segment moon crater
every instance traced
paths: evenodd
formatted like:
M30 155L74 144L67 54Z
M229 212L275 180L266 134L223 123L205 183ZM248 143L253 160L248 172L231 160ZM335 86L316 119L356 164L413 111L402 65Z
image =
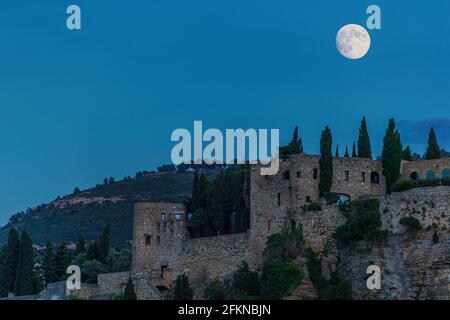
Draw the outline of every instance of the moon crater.
M345 57L349 59L359 59L365 56L369 50L371 43L371 39L369 34L364 27L356 24L348 24L339 30L336 36L336 45L339 52Z

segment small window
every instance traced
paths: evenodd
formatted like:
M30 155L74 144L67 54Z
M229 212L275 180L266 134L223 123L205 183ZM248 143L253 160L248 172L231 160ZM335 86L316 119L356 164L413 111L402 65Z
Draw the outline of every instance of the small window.
M157 239L157 244L160 245L161 241L160 236L158 236Z
M316 180L318 179L318 170L319 169L315 168L313 170L313 179Z
M366 173L365 172L361 172L361 176L362 182L365 182L366 180Z
M306 196L306 201L308 204L311 200L310 196Z
M278 206L281 206L281 193L277 193L277 202Z
M167 221L167 217L166 213L161 213L161 221Z
M176 221L180 221L181 219L181 214L180 213L176 213L175 215L175 219Z
M150 246L151 244L151 235L145 235L145 244L146 246Z
M289 180L289 171L284 171L283 174L283 179L288 180Z
M166 270L167 270L167 266L161 266L161 267L160 271L161 270L160 276L163 280Z
M302 172L301 171L297 171L297 178L301 178L302 174Z
M344 174L344 179L345 181L349 181L349 171L345 171Z
M271 227L271 220L268 220L268 231L270 231Z

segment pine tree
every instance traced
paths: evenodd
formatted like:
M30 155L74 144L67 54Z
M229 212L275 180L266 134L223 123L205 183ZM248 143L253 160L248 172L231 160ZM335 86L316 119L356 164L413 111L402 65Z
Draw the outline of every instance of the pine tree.
M400 139L400 134L395 129L395 123L394 119L390 119L388 127L386 131L385 136L383 142L382 161L383 173L386 179L386 188L389 193L391 187L398 179L400 175L400 168L402 156L402 149Z
M367 158L371 159L372 158L371 149L371 145L369 135L367 130L367 126L365 117L363 117L360 127L359 131L358 146L358 157L363 158Z
M296 126L294 130L293 136L288 146L288 150L289 154L299 154L303 152L303 147L301 138L299 138L298 130L298 126Z
M86 250L86 244L84 236L80 235L77 240L76 247L76 254L78 255L84 253Z
M98 244L98 260L103 263L105 263L108 256L109 251L110 247L110 225L107 225L105 229L103 231L99 239Z
M319 161L320 170L319 179L319 195L322 196L325 192L329 192L331 188L332 182L333 173L332 152L331 150L332 146L332 136L331 131L327 125L322 133L321 137L320 144L321 157Z
M428 144L425 156L426 159L440 159L441 157L441 151L437 141L437 138L433 127L432 126L429 132Z
M6 278L6 287L9 292L15 292L15 285L18 267L19 261L20 248L20 244L19 233L15 228L10 228L9 234L8 241L6 245L5 264Z
M57 277L55 267L55 254L54 250L53 243L49 241L47 241L44 255L42 265L43 272L44 276L44 280L47 286L50 283L57 281Z
M137 296L135 291L134 286L131 279L129 279L124 290L124 300L137 300Z
M356 147L355 143L353 143L352 150L352 157L355 158L357 157Z
M175 285L174 300L192 300L193 296L193 291L190 287L188 276L186 274L182 274L177 277Z
M412 154L411 150L409 146L407 146L403 151L403 160L408 161L413 161Z
M336 145L336 148L335 157L339 157L339 145Z
M16 278L15 289L15 294L19 296L20 295L30 295L34 293L34 289L35 283L33 267L33 248L31 239L26 230L23 230L20 241L20 247L19 260Z
M4 246L0 248L0 298L7 297L8 293L7 287L6 276L6 270L5 266L6 262L6 246Z
M350 156L349 153L348 146L346 146L344 157L349 157Z

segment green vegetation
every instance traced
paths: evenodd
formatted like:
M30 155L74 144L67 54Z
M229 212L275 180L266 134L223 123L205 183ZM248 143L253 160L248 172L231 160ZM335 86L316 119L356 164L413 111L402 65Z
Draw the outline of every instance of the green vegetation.
M244 300L249 300L258 299L259 295L259 276L257 272L250 270L247 262L243 261L241 265L237 271L233 273L232 282L232 290L231 294L233 299Z
M393 184L398 180L400 173L400 168L401 162L403 155L403 150L402 145L400 140L400 136L399 132L395 128L395 123L394 119L390 119L388 127L386 131L385 136L383 142L382 161L383 173L386 179L386 187L389 193Z
M355 143L353 143L352 150L352 157L354 158L358 157L357 156L356 146Z
M280 258L281 259L268 260L264 263L260 283L260 290L261 298L265 300L279 300L291 295L294 290L299 286L304 277L304 273L296 262L290 259Z
M367 128L366 120L364 116L363 118L360 127L359 132L359 136L357 144L358 144L358 157L361 158L367 158L372 159L371 146L370 140Z
M205 289L204 292L204 298L207 300L225 300L226 296L226 293L223 284L218 279L211 281Z
M312 203L307 203L304 207L305 211L320 211L321 209L321 207L319 203L317 202L310 202Z
M391 186L391 192L400 192L409 190L415 188L427 187L444 186L449 186L450 184L450 179L448 178L444 178L442 179L423 179L416 181L409 179L402 179L398 181Z
M381 220L379 210L379 201L376 199L367 200L355 201L351 203L352 211L343 213L347 219L345 224L337 228L333 236L337 240L339 244L344 246L353 247L360 241L364 240L370 242L385 242L388 232L380 230L381 224Z
M323 197L326 201L328 205L332 205L337 203L339 200L340 199L340 195L336 193L330 192L325 192L323 195Z
M124 289L124 293L123 298L125 300L137 300L137 296L135 292L134 286L131 279L129 279Z
M413 161L412 153L410 148L408 145L403 151L402 158L403 160L408 161Z
M15 288L15 295L30 295L34 293L36 289L35 284L33 260L33 249L31 240L26 230L25 229L22 233L20 240L20 248L19 255L18 268L16 273Z
M405 226L412 235L416 235L418 232L422 230L422 227L418 219L417 219L413 217L404 217L400 219L399 223Z
M302 227L298 226L294 231L285 230L280 233L272 235L268 237L264 254L265 258L270 260L277 259L292 259L298 256L300 252L303 241L303 234Z
M431 127L429 133L428 144L425 156L426 159L437 159L441 158L441 151L437 141L437 138L433 127Z
M178 276L175 282L174 299L175 300L192 300L193 298L193 292L191 288L190 287L188 276L185 274L183 274Z
M329 192L331 188L333 175L332 147L332 136L330 128L326 126L322 133L320 143L320 149L321 157L319 161L320 172L319 173L319 195L322 196L325 192Z
M352 293L350 284L346 281L340 279L336 274L332 274L329 281L322 276L321 259L311 248L306 249L306 253L308 260L307 264L309 276L312 282L318 293L319 299L324 300L352 300Z
M288 145L284 146L281 146L279 150L280 157L283 159L287 159L292 154L298 154L303 153L303 146L301 138L299 136L298 129L297 125L294 130L292 138Z
M243 165L239 171L228 169L221 171L213 180L209 181L205 175L195 171L192 190L192 196L186 203L187 210L193 214L192 220L191 235L195 237L213 236L219 234L224 234L244 232L248 230L250 222L249 197L250 174L248 165Z

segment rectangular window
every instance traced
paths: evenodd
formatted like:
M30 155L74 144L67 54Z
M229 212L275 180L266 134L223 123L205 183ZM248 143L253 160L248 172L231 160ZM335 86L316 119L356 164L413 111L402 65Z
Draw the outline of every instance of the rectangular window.
M313 179L316 180L318 179L318 170L319 169L315 168L313 170Z
M310 196L306 196L306 201L308 204L311 200Z
M301 178L301 171L298 171L297 174L297 178Z
M366 176L365 172L361 172L361 176L362 182L365 182L366 180Z
M270 231L271 227L271 222L272 221L268 220L268 231Z
M349 181L349 171L345 171L344 174L344 179L345 181Z
M158 236L157 239L157 244L160 245L161 241L160 236Z
M180 221L181 219L181 214L179 213L175 213L175 219L176 221Z
M283 179L288 180L289 180L290 176L290 175L289 171L285 171L284 173L283 171Z
M281 193L277 193L277 202L278 206L281 206Z
M146 246L150 246L151 244L151 235L145 235L145 244Z
M167 220L167 216L166 213L161 213L161 221L166 221Z

